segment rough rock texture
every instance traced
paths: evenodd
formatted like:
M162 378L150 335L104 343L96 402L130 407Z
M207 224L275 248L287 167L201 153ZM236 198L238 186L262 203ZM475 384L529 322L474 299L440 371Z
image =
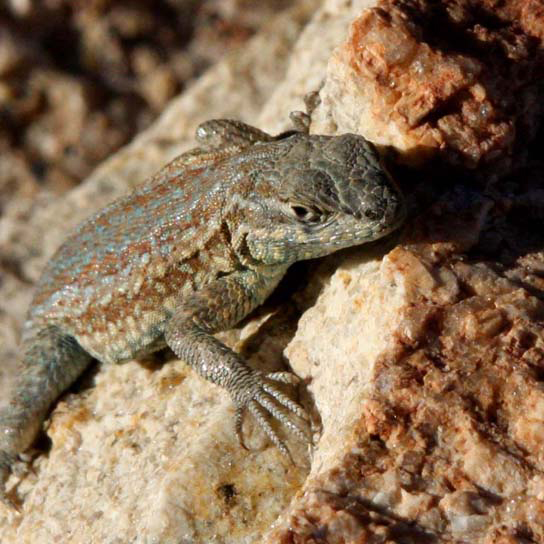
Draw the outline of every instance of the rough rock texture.
M526 155L526 144L535 134L542 102L540 95L544 56L542 48L542 4L538 1L521 1L497 2L493 0L432 2L427 0L383 0L376 9L366 10L352 23L348 39L336 51L329 64L327 78L322 94L321 131L350 131L363 134L373 141L393 146L404 152L404 160L416 161L427 157L431 151L441 150L443 159L472 168L493 161L500 161L502 170L509 168L511 161L523 162Z
M299 329L286 354L301 376L312 375L310 391L314 394L324 430L303 495L295 501L267 542L314 542L317 535L328 535L327 542L541 542L544 538L544 461L542 450L544 393L540 384L544 359L542 268L544 257L543 251L529 252L524 242L515 244L521 255L509 262L485 260L478 242L491 234L508 243L500 233L515 230L517 220L527 212L523 190L510 202L510 212L505 216L501 197L484 199L464 189L449 194L413 222L403 235L402 243L381 261L362 262L360 254L345 260L315 304L299 321ZM540 220L536 215L525 225L537 230ZM544 187L544 169L540 169L538 187ZM329 361L342 361L332 373ZM541 209L542 198L533 204Z
M69 226L140 180L190 143L195 124L208 116L235 116L275 132L287 127L286 111L301 107L302 94L323 85L311 130L318 132L354 131L400 150L405 162L439 156L416 170L392 166L409 200L411 216L403 232L369 248L352 250L317 263L297 266L267 305L235 330L221 336L261 368L277 368L282 351L296 373L308 380L301 397L322 430L308 469L305 448L290 439L298 466L288 465L248 419L245 432L256 451L241 451L232 432L232 406L223 391L198 379L180 360L162 365L156 361L93 369L55 408L47 431L52 443L48 456L42 451L33 462L36 473L9 480L25 499L23 516L0 516L0 540L8 542L181 542L386 543L467 542L507 544L544 541L544 395L542 385L544 358L544 164L538 154L543 142L539 127L544 21L539 1L385 1L380 2L327 0L299 35L299 31L318 2L304 2L276 21L240 55L220 63L168 108L158 122L60 202L36 207L26 224L0 224L0 229L24 275L12 274L0 287L1 299L13 303L6 326L5 356L16 354L13 343L31 283Z

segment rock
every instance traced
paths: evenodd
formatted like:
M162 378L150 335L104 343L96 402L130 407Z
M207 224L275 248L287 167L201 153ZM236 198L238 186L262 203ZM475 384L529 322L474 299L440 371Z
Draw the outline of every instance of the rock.
M472 542L485 544L544 540L543 417L542 368L543 362L544 272L544 165L537 153L540 141L528 145L538 128L540 105L533 82L541 72L542 28L538 2L486 2L458 0L438 3L415 0L383 2L327 0L318 10L316 2L302 2L278 17L239 54L222 61L170 104L157 123L98 169L86 182L58 203L51 203L3 237L20 242L18 252L25 279L33 281L68 227L136 184L176 154L192 145L196 123L211 116L235 116L272 132L288 128L287 111L301 108L303 94L322 86L311 130L328 133L354 131L397 149L401 161L421 164L419 169L390 165L409 200L410 218L402 232L383 241L294 268L269 302L235 329L220 336L259 368L276 369L282 353L307 385L300 395L322 432L309 461L302 444L288 440L298 465L286 463L248 417L244 430L252 451L240 450L233 433L233 406L224 392L200 379L180 361L135 363L94 368L55 406L47 432L52 444L48 456L42 452L32 461L36 473L9 479L25 500L22 518L9 513L0 524L0 537L7 542L55 541L216 542ZM21 288L11 282L9 293ZM47 226L48 241L40 239Z
M542 42L543 22L535 2L506 2L500 6L494 1L453 0L444 2L383 0L375 8L366 10L352 22L348 39L337 48L329 63L326 80L322 93L322 108L315 113L318 132L357 132L382 145L391 145L403 152L404 160L415 161L427 159L430 153L440 150L443 159L471 168L494 161L500 171L508 167L504 162L516 161L525 151L525 139L515 138L521 130L530 139L536 133L541 107L538 83L543 63Z
M394 542L500 542L499 535L514 537L520 525L534 542L544 539L541 435L544 430L544 395L539 381L544 351L542 290L526 289L510 279L500 265L475 258L481 250L476 241L488 230L507 230L513 215L494 225L496 207L485 200L467 205L468 199L450 194L416 220L404 233L401 244L380 262L363 260L360 252L346 258L314 305L300 320L298 332L286 351L291 364L302 377L311 376L310 390L323 423L323 432L309 476L302 491L265 542L307 542L320 533L349 542L361 541ZM534 254L528 275L539 273L544 254ZM463 238L463 232L470 232L472 241ZM516 261L511 267L526 266Z

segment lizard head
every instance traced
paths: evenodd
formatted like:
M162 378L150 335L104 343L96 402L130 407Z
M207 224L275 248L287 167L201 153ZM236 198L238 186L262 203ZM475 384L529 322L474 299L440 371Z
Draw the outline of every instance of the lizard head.
M286 150L274 161L273 168L262 170L256 193L266 196L259 205L259 219L255 218L247 236L247 243L252 256L259 261L271 264L281 262L285 263L322 256L343 248L360 244L381 238L399 226L406 215L402 194L384 168L376 148L361 136L345 134L337 137L296 135L277 143L285 145Z

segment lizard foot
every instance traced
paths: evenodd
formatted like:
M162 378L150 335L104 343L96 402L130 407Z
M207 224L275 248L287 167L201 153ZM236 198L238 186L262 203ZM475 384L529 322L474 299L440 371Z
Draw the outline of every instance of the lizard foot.
M6 482L13 469L15 458L7 453L0 450L0 502L7 506L9 509L20 513L21 509L21 504L19 499L12 493L8 493L5 488Z
M307 427L310 419L305 410L280 390L277 385L279 383L295 385L300 381L295 375L289 372L277 372L264 375L257 372L251 376L256 380L243 400L237 400L235 427L238 440L243 448L248 449L244 442L242 430L243 415L246 409L253 415L265 433L282 454L294 462L288 449L271 425L267 416L267 412L286 427L304 442L310 442L311 438ZM303 420L307 425L302 425L297 418Z

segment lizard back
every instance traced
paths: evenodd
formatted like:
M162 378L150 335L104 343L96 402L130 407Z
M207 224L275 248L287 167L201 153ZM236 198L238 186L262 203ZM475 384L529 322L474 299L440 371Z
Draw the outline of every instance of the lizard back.
M247 181L247 172L251 170L254 156L244 153L202 167L185 169L174 161L159 172L153 179L130 194L115 201L82 223L60 248L49 262L38 284L29 315L27 329L55 323L67 333L76 337L81 345L94 356L103 361L126 359L162 346L158 339L180 296L239 268L241 264L230 243L230 235L222 214L230 187Z

